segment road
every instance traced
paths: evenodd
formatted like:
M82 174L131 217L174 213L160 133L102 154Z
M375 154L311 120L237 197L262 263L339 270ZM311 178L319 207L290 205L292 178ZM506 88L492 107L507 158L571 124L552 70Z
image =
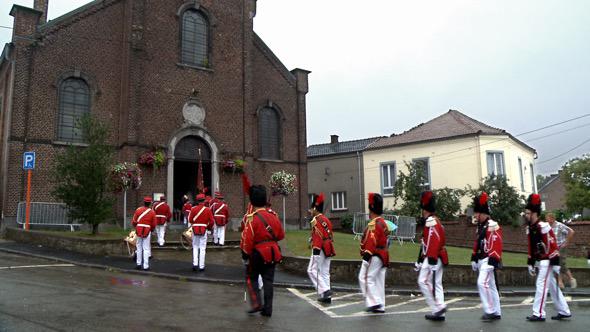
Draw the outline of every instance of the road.
M328 331L359 331L364 330L387 331L551 331L564 328L573 331L584 331L590 324L590 298L576 297L570 299L570 305L575 316L570 322L527 323L524 318L531 310L531 297L502 297L503 317L501 321L486 323L480 321L481 311L478 297L452 297L447 299L451 309L444 324L424 321L425 303L420 296L387 296L386 315L372 316L362 312L364 305L358 293L337 293L331 306L320 306L315 303L315 296L310 290L296 289L277 289L275 293L275 310L272 318L246 315L243 286L187 282L87 268L17 255L0 253L0 331L223 331L309 331L321 329ZM547 313L554 314L550 303Z

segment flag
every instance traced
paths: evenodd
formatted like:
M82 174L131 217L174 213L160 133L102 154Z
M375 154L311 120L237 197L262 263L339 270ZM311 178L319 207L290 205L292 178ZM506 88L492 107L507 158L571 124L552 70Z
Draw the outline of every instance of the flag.
M204 193L204 188L205 190L203 175L202 165L201 150L199 149L198 163L197 182L197 189L198 193Z

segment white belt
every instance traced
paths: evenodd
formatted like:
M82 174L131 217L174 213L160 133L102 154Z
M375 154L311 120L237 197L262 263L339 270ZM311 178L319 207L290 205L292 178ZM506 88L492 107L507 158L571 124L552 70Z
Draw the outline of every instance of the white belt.
M151 227L151 225L145 224L137 224L137 226L144 227L152 228Z
M215 217L221 217L225 218L225 215L215 215Z
M192 226L202 227L206 227L209 225L205 224L192 224Z
M163 215L156 215L156 217L166 218L165 217L167 216Z

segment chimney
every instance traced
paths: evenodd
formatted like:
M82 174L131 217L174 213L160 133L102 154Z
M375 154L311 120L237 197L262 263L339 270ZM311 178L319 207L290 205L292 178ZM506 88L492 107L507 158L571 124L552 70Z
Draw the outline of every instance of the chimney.
M338 144L339 142L339 136L337 135L331 135L331 144Z
M39 19L38 26L47 22L48 4L48 0L34 0L34 6L35 7L33 8L43 13Z
M25 39L19 38L29 36L35 33L38 22L43 13L35 9L22 6L18 5L13 5L13 6L9 14L14 17L13 30L12 41L14 42L25 43Z

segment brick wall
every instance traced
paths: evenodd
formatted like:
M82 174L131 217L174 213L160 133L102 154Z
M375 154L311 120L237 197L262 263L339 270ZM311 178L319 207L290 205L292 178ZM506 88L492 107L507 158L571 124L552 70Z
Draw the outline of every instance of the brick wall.
M475 238L476 226L464 221L462 222L443 222L446 231L447 245L472 248ZM585 257L590 246L590 222L585 221L567 224L576 232L573 241L568 249L568 255L580 257ZM522 252L527 253L527 239L524 226L519 227L503 226L503 243L505 251Z

